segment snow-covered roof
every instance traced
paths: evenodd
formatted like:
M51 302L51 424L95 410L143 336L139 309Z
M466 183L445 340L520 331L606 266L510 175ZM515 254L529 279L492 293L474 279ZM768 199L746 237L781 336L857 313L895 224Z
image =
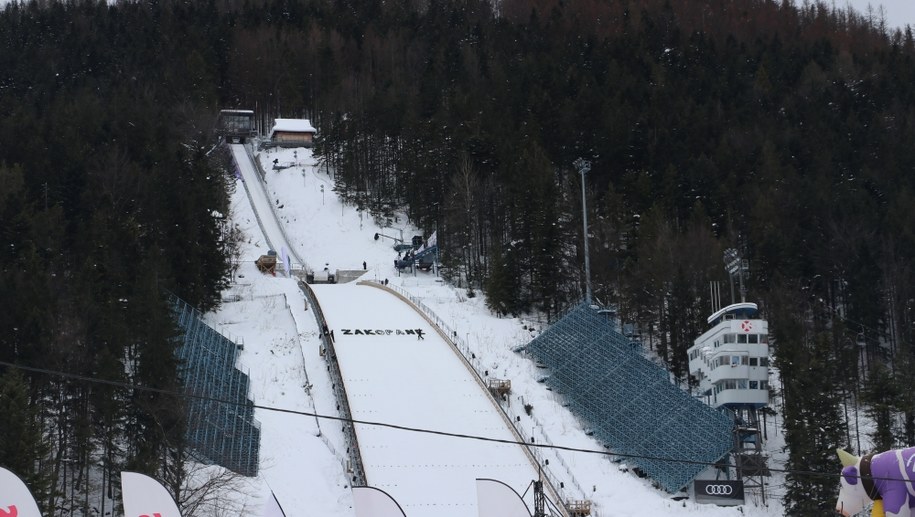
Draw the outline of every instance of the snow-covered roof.
M309 119L293 119L277 118L272 129L272 132L290 132L315 133L316 129L310 123Z
M741 310L758 310L757 304L750 302L743 302L729 305L721 309L708 317L707 322L710 324L717 319L730 312L735 312Z

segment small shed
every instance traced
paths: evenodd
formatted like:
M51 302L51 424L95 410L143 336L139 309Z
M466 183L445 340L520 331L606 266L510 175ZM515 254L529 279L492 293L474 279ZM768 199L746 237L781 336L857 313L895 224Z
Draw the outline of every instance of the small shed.
M270 139L273 144L282 147L312 147L314 137L316 130L311 124L308 119L293 119L277 118L271 131L270 135Z

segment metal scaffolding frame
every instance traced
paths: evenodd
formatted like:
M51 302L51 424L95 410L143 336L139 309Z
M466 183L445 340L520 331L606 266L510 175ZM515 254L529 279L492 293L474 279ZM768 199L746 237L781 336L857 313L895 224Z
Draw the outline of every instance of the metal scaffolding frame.
M727 415L700 402L671 382L667 370L646 358L640 346L618 332L615 324L597 307L586 302L573 308L558 321L522 349L549 370L549 376L543 381L563 398L572 412L582 420L611 451L625 457L627 463L635 465L667 491L673 493L683 488L710 464L716 463L731 451L733 422ZM665 458L685 461L669 461Z
M245 476L255 476L258 470L260 425L254 418L253 402L248 398L249 377L235 367L238 351L238 345L204 323L201 313L174 295L171 300L177 323L183 333L176 354L182 365L180 373L186 392L194 396L188 400L187 440L189 445L195 452L197 457L207 463L217 464Z

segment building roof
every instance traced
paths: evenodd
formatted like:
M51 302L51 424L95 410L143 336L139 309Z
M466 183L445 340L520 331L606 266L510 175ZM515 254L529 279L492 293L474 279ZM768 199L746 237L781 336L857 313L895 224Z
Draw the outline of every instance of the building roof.
M291 119L277 118L272 129L272 134L278 131L285 132L312 133L316 133L316 129L313 127L308 119Z
M707 321L710 325L717 319L730 312L736 312L742 310L746 310L755 311L759 309L756 303L748 302L742 302L729 305L715 312L715 313L708 317Z

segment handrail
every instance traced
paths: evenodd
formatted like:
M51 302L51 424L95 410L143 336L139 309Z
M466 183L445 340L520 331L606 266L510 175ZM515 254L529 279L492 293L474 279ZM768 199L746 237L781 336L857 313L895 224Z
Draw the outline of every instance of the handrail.
M335 386L334 393L344 418L343 433L348 442L347 452L349 456L353 472L352 486L363 486L367 484L365 473L351 412L345 387L336 357L333 340L322 333L321 335L325 349L325 358L328 362L330 375ZM323 312L310 286L304 282L299 282L299 286L311 305L320 330L326 327L326 322Z

